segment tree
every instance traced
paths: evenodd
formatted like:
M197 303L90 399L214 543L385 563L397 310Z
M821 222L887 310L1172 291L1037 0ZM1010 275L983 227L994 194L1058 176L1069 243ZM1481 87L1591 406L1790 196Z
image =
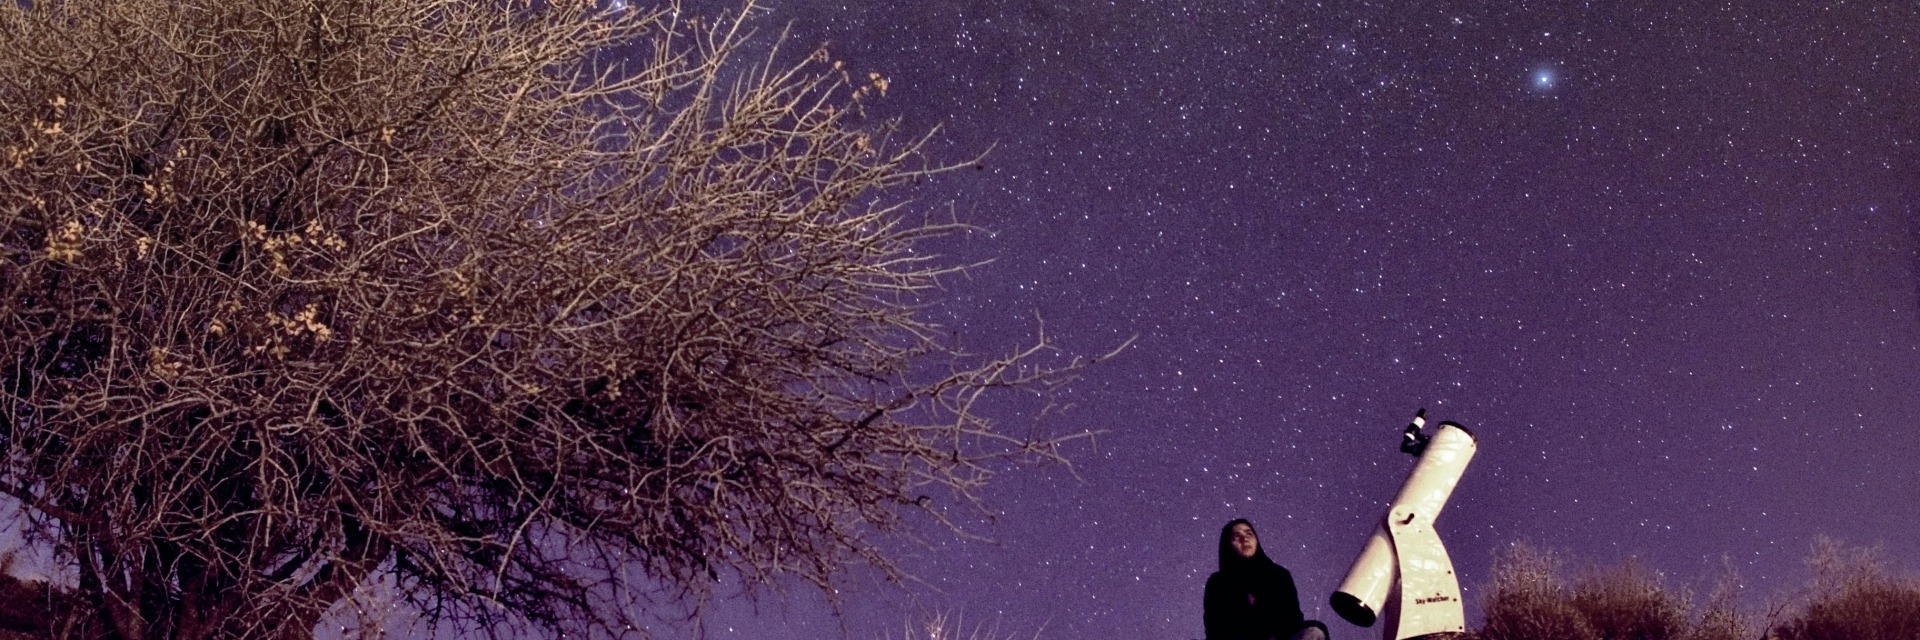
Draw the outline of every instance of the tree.
M888 189L942 171L888 123L866 123L861 106L887 91L885 77L847 73L822 51L795 65L733 63L746 40L740 20L699 21L676 9L600 8L572 0L499 3L449 0L49 0L0 7L0 266L0 490L22 504L34 539L57 550L75 577L56 623L83 636L121 639L304 636L331 607L378 577L419 610L448 619L624 635L648 621L630 605L651 588L694 600L724 574L758 585L792 577L828 588L850 562L895 568L875 544L915 508L940 517L927 490L945 486L964 503L1005 457L1058 459L1059 437L1010 435L972 409L983 392L1048 390L1070 378L1082 363L1032 364L1047 342L1000 359L958 354L922 314L949 267L919 244L955 226L915 221Z

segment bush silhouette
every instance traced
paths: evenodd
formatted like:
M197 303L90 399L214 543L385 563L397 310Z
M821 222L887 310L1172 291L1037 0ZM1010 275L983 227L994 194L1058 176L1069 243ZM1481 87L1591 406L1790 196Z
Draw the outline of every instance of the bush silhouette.
M1802 601L1783 604L1761 624L1741 613L1737 605L1739 579L1729 568L1698 605L1691 589L1669 587L1661 574L1631 560L1612 568L1591 567L1571 580L1564 577L1565 561L1556 553L1518 543L1495 560L1493 579L1482 602L1485 624L1467 635L1470 640L1825 640L1920 640L1920 580L1890 574L1877 548L1850 547L1826 538L1818 540L1808 561L1815 577Z
M1814 554L1809 563L1814 570L1813 595L1803 611L1775 628L1772 635L1779 640L1913 640L1920 637L1920 581L1889 575L1877 548L1850 548L1830 539L1823 538L1816 542Z
M1495 561L1493 584L1482 604L1486 619L1482 628L1468 635L1475 640L1731 640L1753 637L1732 605L1730 583L1723 580L1697 618L1692 611L1692 595L1688 590L1670 588L1660 574L1631 560L1615 568L1590 568L1570 582L1563 577L1564 562L1557 554L1518 543Z
M1485 623L1482 629L1472 635L1477 640L1529 640L1537 638L1562 638L1568 640L1596 640L1600 637L1581 612L1573 605L1567 588L1560 577L1562 562L1556 554L1518 543L1506 554L1496 560L1492 589L1484 600Z
M1658 574L1630 559L1625 565L1613 570L1591 573L1578 579L1572 593L1571 603L1600 637L1609 640L1663 640L1684 638L1689 622L1687 597L1666 588Z

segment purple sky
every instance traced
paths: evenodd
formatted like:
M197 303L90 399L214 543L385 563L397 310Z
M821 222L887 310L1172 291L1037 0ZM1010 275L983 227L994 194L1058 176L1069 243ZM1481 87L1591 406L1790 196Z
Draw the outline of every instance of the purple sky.
M1344 639L1377 636L1339 621L1325 602L1413 460L1394 450L1398 431L1417 408L1473 428L1482 448L1440 522L1475 617L1493 554L1523 540L1607 564L1634 555L1680 584L1713 578L1725 556L1745 579L1750 604L1802 588L1814 536L1885 546L1900 570L1920 571L1920 454L1915 425L1920 413L1920 220L1914 196L1920 117L1920 9L1911 3L1057 2L927 2L776 0L763 30L790 23L798 50L823 40L856 71L880 70L893 80L885 107L912 127L945 126L936 152L954 160L992 146L986 169L940 180L917 199L993 230L944 247L957 259L998 261L951 285L950 322L969 346L1006 350L1030 336L1036 311L1067 351L1094 354L1138 334L1136 346L1074 387L1075 409L1046 424L1055 431L1106 430L1094 444L1073 449L1081 482L1059 468L1011 469L985 495L1001 515L986 544L937 537L906 564L928 582L910 592L855 584L846 594L850 637L878 638L921 610L945 611L1023 638L1200 638L1200 596L1223 522L1250 517L1273 558L1294 570L1306 610ZM730 603L714 614L713 637L840 636L842 627L803 594L784 605Z
M1338 620L1325 602L1413 462L1394 448L1414 410L1469 426L1480 451L1439 522L1475 618L1494 554L1520 540L1605 564L1636 556L1678 584L1713 578L1725 557L1745 578L1750 605L1801 589L1815 536L1882 545L1898 570L1920 574L1920 181L1920 6L1910 2L1296 2L1283 0L1019 1L770 0L763 37L789 24L795 56L824 41L854 72L882 71L892 82L880 109L915 131L942 125L934 156L957 161L991 148L984 170L952 173L914 192L916 211L953 215L991 230L940 244L955 262L997 261L949 284L949 303L935 311L972 349L995 354L1027 344L1039 315L1065 353L1098 354L1136 335L1134 346L1072 387L1073 409L1042 424L1052 432L1105 431L1070 450L1079 477L1060 467L1010 467L983 494L998 516L971 542L928 529L928 547L902 546L905 567L926 581L902 590L855 575L838 620L802 585L789 600L722 601L708 619L710 638L878 638L931 611L1022 638L1199 639L1201 594L1224 522L1251 518L1270 556L1294 571L1305 610L1344 640L1378 637ZM997 407L1011 429L1028 429L1021 403ZM710 12L736 3L696 0L688 8Z

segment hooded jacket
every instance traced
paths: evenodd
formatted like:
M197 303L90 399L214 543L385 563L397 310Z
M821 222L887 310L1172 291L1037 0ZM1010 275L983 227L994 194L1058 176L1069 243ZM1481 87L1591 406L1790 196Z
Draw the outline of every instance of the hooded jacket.
M1246 521L1238 519L1224 527L1219 549L1220 570L1212 574L1206 583L1204 599L1204 621L1207 640L1284 640L1306 625L1299 603L1297 590L1290 572L1272 561L1258 546L1252 558L1242 558L1231 546L1231 527Z

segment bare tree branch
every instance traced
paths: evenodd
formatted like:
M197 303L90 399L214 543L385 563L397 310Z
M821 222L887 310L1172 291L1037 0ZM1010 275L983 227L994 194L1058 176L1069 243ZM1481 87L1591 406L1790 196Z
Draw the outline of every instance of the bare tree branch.
M613 10L573 0L468 3L451 0L62 0L0 5L0 208L0 488L27 507L29 532L59 551L78 577L60 628L84 638L302 637L331 609L376 581L433 620L633 636L730 575L756 586L794 578L827 589L854 562L900 575L876 542L916 509L944 520L929 492L970 505L1002 460L1057 460L1066 437L1009 435L980 410L986 393L1051 393L1085 364L1035 365L1051 348L1043 334L1029 351L983 360L955 352L921 313L956 267L927 252L924 242L958 227L914 220L890 189L947 170L922 158L922 141L861 115L889 86L884 76L845 69L823 50L787 66L776 48L759 61L737 61L748 31L744 18L696 19L674 7ZM657 611L627 605L663 593Z

